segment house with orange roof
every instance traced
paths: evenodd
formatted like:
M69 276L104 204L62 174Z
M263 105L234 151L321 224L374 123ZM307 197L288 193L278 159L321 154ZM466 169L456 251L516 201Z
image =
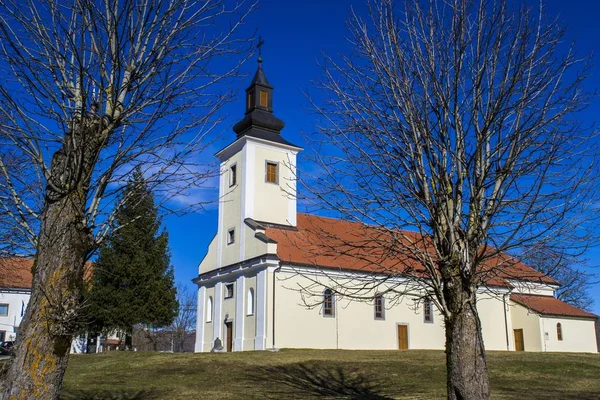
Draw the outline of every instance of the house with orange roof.
M33 262L30 258L13 257L9 258L0 259L0 341L10 341L15 340L19 325L24 315L26 307L30 298L32 278L31 269Z
M0 258L0 341L15 341L18 334L19 327L24 316L31 295L33 259L28 257L11 257L7 258ZM71 350L72 353L80 353L84 352L87 345L87 339L82 336L73 339ZM92 270L92 263L87 263L85 271L85 278L89 280Z
M432 299L424 295L417 282L427 278L419 261L412 255L396 249L398 241L406 240L427 250L428 239L414 232L397 231L358 223L297 212L296 187L296 159L302 149L280 136L285 123L273 113L273 88L266 77L259 57L259 66L250 85L246 90L246 108L244 118L233 127L237 139L216 154L220 161L219 202L217 232L199 266L199 274L193 281L198 285L198 308L195 352L264 350L274 348L375 349L443 349L445 345L443 318ZM480 267L480 287L477 304L485 345L487 350L597 352L595 326L596 316L562 302L555 297L559 283L505 254L486 248L481 253L486 256ZM341 286L354 288L351 292L338 290Z

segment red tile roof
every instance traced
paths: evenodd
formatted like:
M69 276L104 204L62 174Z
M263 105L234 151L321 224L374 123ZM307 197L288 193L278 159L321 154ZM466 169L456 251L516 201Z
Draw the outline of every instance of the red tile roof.
M0 288L27 289L31 289L32 283L32 276L31 269L34 261L30 258L18 257L12 257L10 258L0 258Z
M10 257L8 258L0 258L0 288L23 289L31 289L32 285L32 274L31 270L33 265L33 259L24 257ZM87 262L85 267L84 278L89 281L93 270L91 262Z
M426 276L424 268L416 253L428 253L435 259L435 252L426 242L423 236L418 233L409 231L397 231L336 219L297 213L297 228L262 223L266 228L265 234L277 243L277 255L280 260L294 264L317 266L321 268L330 268L352 270L386 274L405 274L413 276ZM549 284L558 284L555 280L505 254L499 253L487 258L481 265L481 281L492 286L510 286L508 280L515 279L539 282ZM420 252L412 252L408 249L419 247Z
M582 310L569 304L550 296L515 294L510 295L510 299L522 305L533 311L543 315L556 316L582 317L587 318L597 318L597 316Z

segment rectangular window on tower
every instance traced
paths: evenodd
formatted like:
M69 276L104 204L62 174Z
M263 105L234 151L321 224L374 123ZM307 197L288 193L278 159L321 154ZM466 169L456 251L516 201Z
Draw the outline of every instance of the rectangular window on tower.
M230 167L229 176L229 186L231 187L235 185L236 185L237 181L237 166L238 165L234 164Z
M268 93L265 91L261 90L260 93L260 106L265 108L268 107Z
M225 289L224 298L227 299L231 298L233 297L234 287L233 283L231 283L225 285Z
M230 245L234 243L235 241L235 230L236 229L232 228L228 230L227 237L227 244Z
M265 180L267 183L271 183L278 184L278 163L274 162L267 161L266 164L266 173Z

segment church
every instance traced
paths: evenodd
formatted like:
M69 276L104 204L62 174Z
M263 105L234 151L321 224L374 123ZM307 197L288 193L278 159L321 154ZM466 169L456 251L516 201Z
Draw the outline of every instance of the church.
M386 294L371 296L370 300L352 300L339 295L333 285L341 280L367 282L380 275L366 257L346 252L336 254L330 249L369 232L370 228L361 224L297 212L296 187L296 160L302 149L284 139L280 133L285 123L273 113L274 89L265 76L260 57L258 68L247 91L245 117L234 126L235 141L215 154L220 162L218 224L216 234L199 266L199 274L193 281L199 287L195 352L246 351L285 348L397 350L416 349L444 349L445 337L443 319L430 299L407 295L399 299L387 298ZM480 316L486 350L527 351L597 352L595 324L596 316L558 300L554 295L560 283L507 256L497 257L513 261L479 290L477 306ZM382 284L410 287L410 279L395 275Z

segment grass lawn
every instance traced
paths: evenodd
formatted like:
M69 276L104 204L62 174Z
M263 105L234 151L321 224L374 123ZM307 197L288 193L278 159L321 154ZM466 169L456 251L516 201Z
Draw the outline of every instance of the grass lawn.
M381 399L432 399L445 397L445 357L442 351L377 351L283 350L279 352L264 352L189 354L114 352L101 354L72 356L65 382L63 399L293 399L316 398ZM489 352L488 360L493 399L600 399L600 354L561 354Z

